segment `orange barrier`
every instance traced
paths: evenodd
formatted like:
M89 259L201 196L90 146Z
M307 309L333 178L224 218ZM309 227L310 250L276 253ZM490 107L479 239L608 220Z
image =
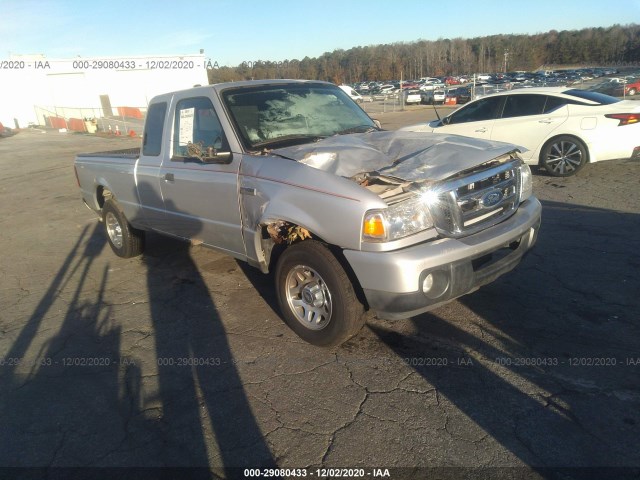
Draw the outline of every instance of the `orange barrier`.
M74 118L70 118L67 123L68 125L67 127L69 131L84 132L86 131L85 122L81 119Z
M455 97L446 97L445 100L445 105L456 105L457 103L457 98Z
M60 117L56 117L55 117L50 116L45 118L48 122L50 127L56 129L66 129L67 127L67 123L65 119Z

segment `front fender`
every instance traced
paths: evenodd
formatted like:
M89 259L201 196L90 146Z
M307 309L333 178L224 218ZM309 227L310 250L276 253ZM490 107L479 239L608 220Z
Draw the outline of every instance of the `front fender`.
M303 227L326 242L339 247L360 250L362 220L366 211L373 208L382 208L385 204L379 197L351 180L301 164L295 161L280 158L257 156L244 156L242 163L239 189L244 234L248 257L259 262L263 262L265 257L262 227L272 222L281 220Z

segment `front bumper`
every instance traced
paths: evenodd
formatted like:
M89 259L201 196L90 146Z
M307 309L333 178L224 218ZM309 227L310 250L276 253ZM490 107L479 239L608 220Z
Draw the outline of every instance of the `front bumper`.
M345 250L344 255L359 280L370 308L382 317L392 319L407 318L428 311L456 298L473 291L515 268L523 256L535 243L541 220L541 204L535 197L529 197L509 219L473 235L459 239L447 238L421 244L391 252L369 252ZM431 287L427 292L422 291L425 284Z

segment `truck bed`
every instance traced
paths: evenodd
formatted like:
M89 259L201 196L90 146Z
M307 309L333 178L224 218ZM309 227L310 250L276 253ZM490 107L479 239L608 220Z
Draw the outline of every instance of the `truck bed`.
M141 154L141 148L131 148L108 151L85 153L76 156L75 165L78 181L81 187L82 195L86 205L100 215L101 201L96 189L97 185L113 193L118 199L120 205L129 219L134 220L138 217L139 209L139 202L136 189L136 166Z

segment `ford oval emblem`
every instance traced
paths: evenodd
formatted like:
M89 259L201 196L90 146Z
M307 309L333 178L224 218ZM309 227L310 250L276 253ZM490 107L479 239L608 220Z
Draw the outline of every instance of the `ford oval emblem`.
M488 208L492 207L500 203L504 196L503 192L500 190L493 190L486 193L482 196L480 201L483 207Z

